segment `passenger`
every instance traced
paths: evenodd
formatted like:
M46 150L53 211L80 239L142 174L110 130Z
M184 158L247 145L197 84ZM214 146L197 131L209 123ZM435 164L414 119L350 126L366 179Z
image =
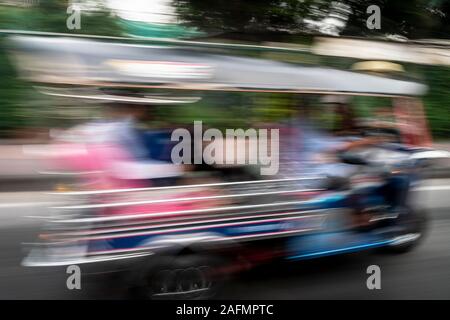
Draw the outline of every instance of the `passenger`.
M148 146L155 146L154 141L147 141L151 134L142 134L138 128L140 119L148 119L148 107L141 105L120 104L110 106L110 113L111 119L109 124L111 136L124 149L131 155L132 160L118 161L114 166L114 171L117 177L127 180L147 181L147 186L160 186L154 183L155 179L178 177L178 182L187 185L199 185L219 182L210 175L200 172L194 172L190 165L176 165L171 162L155 160L153 155L158 153L157 150L149 150ZM157 198L153 192L148 198L160 201L167 200L167 202L160 202L138 205L132 205L111 210L110 214L139 214L176 212L206 209L225 204L225 200L217 200L213 198L220 193L218 188L198 187L177 190L173 192L159 192Z

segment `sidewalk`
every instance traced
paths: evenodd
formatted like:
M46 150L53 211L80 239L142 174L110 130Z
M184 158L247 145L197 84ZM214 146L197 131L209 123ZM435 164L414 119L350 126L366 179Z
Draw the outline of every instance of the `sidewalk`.
M435 143L434 143L433 147L438 150L442 150L449 151L450 153L450 141L439 141Z
M44 167L44 163L37 154L32 155L26 152L29 145L0 145L0 179L20 179L27 178L25 179L41 178L39 173ZM39 148L39 145L33 145L31 146Z

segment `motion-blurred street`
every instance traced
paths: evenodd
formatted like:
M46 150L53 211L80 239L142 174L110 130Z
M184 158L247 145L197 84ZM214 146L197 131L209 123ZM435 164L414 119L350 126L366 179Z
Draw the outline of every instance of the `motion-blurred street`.
M217 298L236 299L322 299L450 299L450 249L450 179L445 179L427 180L415 194L414 198L428 208L432 221L429 232L423 243L416 250L402 255L384 254L376 252L367 252L300 262L265 265L239 275L236 279L230 280L220 293ZM40 224L28 216L41 216L46 214L46 206L52 203L53 198L40 192L1 193L2 201L0 207L0 258L2 262L0 272L0 299L116 299L128 297L117 279L110 274L100 274L88 275L82 278L82 289L69 291L66 287L67 274L64 267L44 268L27 268L20 266L22 255L21 243L34 241ZM382 290L367 290L366 285L366 268L373 264L380 265L382 276Z

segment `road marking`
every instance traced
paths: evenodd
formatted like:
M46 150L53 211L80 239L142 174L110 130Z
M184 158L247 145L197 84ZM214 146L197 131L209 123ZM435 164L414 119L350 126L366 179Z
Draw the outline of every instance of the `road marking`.
M26 207L45 206L50 206L55 204L55 202L42 202L37 201L33 202L24 202L6 203L0 204L0 208L21 208Z
M443 186L425 186L412 189L415 191L441 191L450 190L450 185L447 185Z

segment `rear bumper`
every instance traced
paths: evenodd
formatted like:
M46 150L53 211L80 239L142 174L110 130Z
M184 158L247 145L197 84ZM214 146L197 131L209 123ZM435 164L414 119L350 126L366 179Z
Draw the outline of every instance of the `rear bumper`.
M22 261L22 266L31 267L44 267L63 266L84 264L118 262L116 261L133 260L140 259L154 255L153 251L147 249L138 251L130 252L125 251L117 252L95 254L65 255L56 254L51 248L32 248L29 253Z

